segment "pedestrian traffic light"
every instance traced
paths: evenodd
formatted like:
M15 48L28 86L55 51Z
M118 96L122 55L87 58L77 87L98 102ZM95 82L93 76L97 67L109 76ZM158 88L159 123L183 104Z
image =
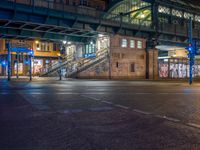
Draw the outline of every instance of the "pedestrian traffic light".
M6 61L5 60L1 62L2 66L4 66L5 68L6 64Z
M30 49L29 56L32 57L34 56L34 53L33 49Z
M190 53L194 53L194 48L192 44L190 42L189 44L186 48L186 50Z

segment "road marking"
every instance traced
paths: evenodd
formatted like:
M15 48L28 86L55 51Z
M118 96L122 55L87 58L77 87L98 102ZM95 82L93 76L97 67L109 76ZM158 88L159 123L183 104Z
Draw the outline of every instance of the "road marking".
M200 125L193 123L186 123L186 125L197 128L200 128Z
M136 109L133 109L134 112L135 110L135 112L147 115L150 115L152 113L144 111Z
M129 109L129 107L117 104L113 106L119 107L125 109Z
M155 117L163 119L174 122L180 122L180 120L175 118L165 116L159 115L154 115Z
M100 101L100 99L93 97L82 95L80 96L84 97L89 98L96 101Z
M100 102L106 103L112 105L114 103L107 101L104 100Z
M163 117L164 119L175 122L180 122L180 120L175 118L164 116Z

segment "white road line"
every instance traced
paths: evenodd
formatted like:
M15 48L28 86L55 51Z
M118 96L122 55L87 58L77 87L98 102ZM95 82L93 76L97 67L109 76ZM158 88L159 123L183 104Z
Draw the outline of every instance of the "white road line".
M175 122L180 122L180 120L175 118L164 116L163 117L164 119Z
M144 111L136 109L133 109L134 112L135 110L135 112L147 115L150 115L152 113Z
M186 125L197 128L200 128L200 125L193 123L186 123Z
M102 102L105 103L113 105L112 104L114 103L107 101L104 100L100 102Z
M80 96L84 97L89 98L96 101L100 101L100 99L93 97L82 95Z
M121 105L120 105L117 104L113 106L119 107L125 109L129 109L129 107Z
M176 122L180 122L180 120L175 118L165 116L159 115L154 115L155 117L168 120L169 121Z

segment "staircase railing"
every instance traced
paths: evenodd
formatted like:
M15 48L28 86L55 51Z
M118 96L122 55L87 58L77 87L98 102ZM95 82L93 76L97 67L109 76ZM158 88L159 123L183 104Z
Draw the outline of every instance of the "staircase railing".
M40 76L42 76L47 75L47 74L52 72L62 67L71 61L73 61L73 55L71 54L72 55L67 55L67 56L62 58L62 62L61 63L59 62L56 63L51 66L49 66L49 67L44 69L44 70L41 71Z
M39 74L41 75L39 76L44 76L57 70L62 68L62 69L66 68L67 69L67 73L66 77L72 77L70 76L82 70L83 70L83 68L88 66L91 65L91 64L99 61L103 58L104 59L107 55L108 57L108 49L106 48L102 50L101 50L96 53L96 57L92 59L90 58L82 58L75 61L74 60L73 55L69 55L65 57L62 59L62 63L58 62L51 66L47 68ZM72 70L73 66L75 66L74 70L73 68Z
M85 70L91 66L92 66L96 64L97 64L102 61L108 57L108 50L107 48L105 49L100 51L96 53L96 58L92 59L84 58L78 61L79 62L74 62L68 66L68 70L66 76L67 77L72 77L78 73L79 73ZM75 65L76 65L75 69L70 69L69 71L69 68L71 68Z

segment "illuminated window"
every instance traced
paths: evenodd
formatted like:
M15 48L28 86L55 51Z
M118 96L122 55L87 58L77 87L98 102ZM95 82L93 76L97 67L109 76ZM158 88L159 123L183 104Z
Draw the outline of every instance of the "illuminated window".
M170 8L165 7L163 6L159 6L158 8L158 12L161 13L168 14L169 16L170 12Z
M93 44L88 44L86 45L85 54L89 54L94 53L96 52L95 47L95 45Z
M193 20L194 19L193 16L194 18L193 14L192 14L185 12L184 14L184 18L187 19L193 18L191 19Z
M122 17L122 21L127 23L134 24L139 24L145 26L150 26L151 24L151 19L152 21L151 14L151 7L150 9L151 4L142 0L124 0L120 2L120 5L116 5L112 8L109 11L108 15L104 16L108 19L114 20L116 21L120 21L120 19L119 14L122 13L126 14L127 12L127 15L125 15ZM145 6L150 6L144 9L141 9L142 8L147 7ZM141 10L139 10L140 8ZM140 11L137 11L138 10Z
M172 15L178 17L182 18L183 17L183 13L182 12L178 10L172 9Z
M130 40L130 48L135 48L135 40Z
M121 43L121 47L126 48L127 46L127 39L122 39Z
M138 49L142 49L142 41L137 41L137 47Z
M50 43L44 42L46 43L41 43L39 44L38 42L37 46L37 50L44 51L50 51L49 44ZM39 47L38 48L38 46L39 46Z
M200 22L200 16L195 15L195 21Z
M40 44L38 43L37 42L36 49L38 51L42 50L40 48Z

